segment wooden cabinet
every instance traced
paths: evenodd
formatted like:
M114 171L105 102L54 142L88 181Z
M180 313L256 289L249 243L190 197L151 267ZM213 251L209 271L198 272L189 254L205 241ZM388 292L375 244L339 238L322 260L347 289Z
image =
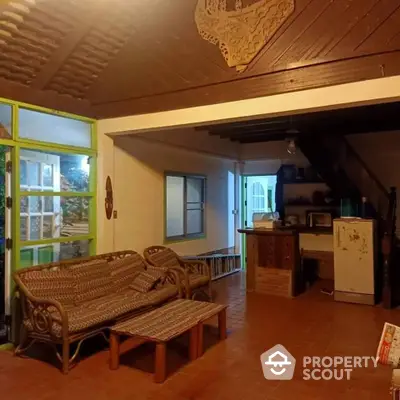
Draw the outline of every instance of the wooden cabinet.
M248 229L238 231L246 235L247 251L247 290L261 293L291 297L296 295L300 286L300 265L299 242L299 236L297 232L293 231L275 229L273 230L264 230Z

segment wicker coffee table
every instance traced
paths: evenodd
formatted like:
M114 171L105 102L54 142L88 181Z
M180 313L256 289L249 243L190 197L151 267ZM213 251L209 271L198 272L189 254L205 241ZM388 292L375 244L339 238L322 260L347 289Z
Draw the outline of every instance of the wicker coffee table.
M184 333L190 331L190 360L195 360L202 351L203 322L213 316L218 315L219 323L220 339L226 339L226 306L213 303L179 299L165 305L155 310L128 320L117 324L111 328L110 341L110 368L114 370L119 368L120 348L120 336L127 336L145 341L156 342L155 373L155 382L160 383L165 381L166 377L166 345L168 341L179 336ZM199 335L201 338L201 343L199 343Z

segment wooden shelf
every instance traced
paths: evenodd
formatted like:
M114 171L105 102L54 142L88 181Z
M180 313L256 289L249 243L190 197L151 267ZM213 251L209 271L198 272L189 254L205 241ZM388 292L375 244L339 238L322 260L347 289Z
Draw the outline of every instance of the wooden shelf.
M212 280L215 280L224 277L241 270L241 259L240 254L212 254L214 255L200 256L187 256L182 258L187 259L192 259L203 261L209 265L211 272L211 276Z
M228 272L224 273L223 273L214 277L212 277L212 281L218 280L219 279L236 273L241 271L241 268Z

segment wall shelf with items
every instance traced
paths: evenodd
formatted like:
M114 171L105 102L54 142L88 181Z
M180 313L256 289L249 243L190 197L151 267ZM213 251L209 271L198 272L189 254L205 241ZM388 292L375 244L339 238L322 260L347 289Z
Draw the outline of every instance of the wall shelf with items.
M195 259L200 261L204 261L210 267L212 280L216 280L240 271L241 269L241 261L240 254L214 254L212 255L197 256L193 256L183 257L186 259Z
M284 226L315 228L309 218L310 213L331 214L333 218L337 213L339 208L338 201L330 188L313 169L311 166L299 168L293 165L282 165L277 175L276 200L276 208L279 213Z

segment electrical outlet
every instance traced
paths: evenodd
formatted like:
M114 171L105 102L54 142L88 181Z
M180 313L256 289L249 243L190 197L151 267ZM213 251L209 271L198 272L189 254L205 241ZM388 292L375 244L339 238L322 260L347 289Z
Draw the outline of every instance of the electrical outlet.
M114 210L113 213L113 218L116 219L118 218L118 214L117 210Z

